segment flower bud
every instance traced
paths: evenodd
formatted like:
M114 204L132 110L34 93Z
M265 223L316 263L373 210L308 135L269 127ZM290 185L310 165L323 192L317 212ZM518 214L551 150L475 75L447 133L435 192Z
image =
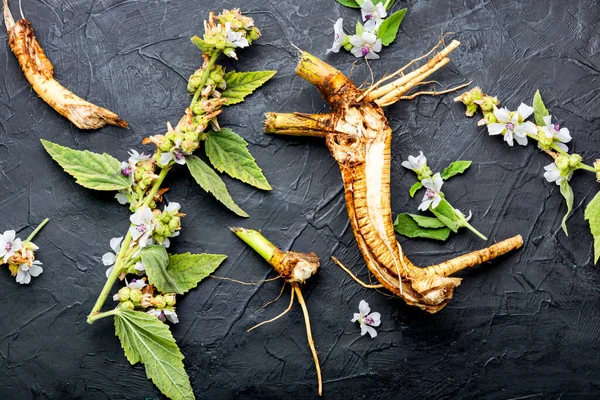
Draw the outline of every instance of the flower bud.
M600 159L597 159L595 163L593 165L596 170L596 177L599 182L600 182Z
M181 150L185 153L191 154L192 153L198 148L198 146L197 142L188 140L183 140L182 144L181 145Z
M175 293L169 293L164 295L167 307L168 306L174 306L176 303L176 297Z
M135 305L131 301L127 300L129 301L125 301L121 303L120 302L120 307L127 308L133 310L135 309Z
M22 247L26 249L27 250L29 250L33 251L38 250L38 246L37 246L33 243L29 241L26 241L22 242Z
M143 296L141 290L137 289L132 289L129 295L129 299L136 305L140 305L141 301Z
M179 216L174 216L171 221L170 221L168 226L171 231L175 231L180 229L181 225L181 220Z
M158 309L161 309L165 307L166 306L166 302L165 297L161 295L158 295L154 297L154 298L151 302L154 307Z
M570 163L570 157L561 155L556 158L555 163L561 172L566 171L569 169Z
M582 158L580 155L576 154L572 154L569 158L569 164L571 168L575 168L579 166L582 160Z
M131 291L132 290L128 287L122 287L118 292L118 297L120 302L124 302L129 300Z

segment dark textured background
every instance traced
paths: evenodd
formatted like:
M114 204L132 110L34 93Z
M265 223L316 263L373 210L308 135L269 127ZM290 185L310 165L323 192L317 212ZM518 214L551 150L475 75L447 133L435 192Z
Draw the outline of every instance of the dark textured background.
M582 210L598 188L591 174L577 174L572 181L576 198L568 239L559 227L565 208L557 186L542 179L543 167L551 161L533 146L510 148L498 137L489 138L449 95L396 104L386 111L393 129L392 196L393 212L414 211L419 203L406 194L415 177L399 165L408 155L423 150L436 170L458 158L473 159L473 168L444 187L452 205L474 213L473 224L494 241L521 233L525 248L492 263L461 274L465 279L449 305L435 316L359 286L328 260L334 254L366 279L365 267L349 227L337 165L319 140L268 137L262 133L262 114L267 111L321 112L326 109L316 90L293 74L297 58L290 42L323 58L331 41L332 23L342 15L348 31L360 13L329 1L91 1L23 1L23 9L54 66L58 80L76 93L116 112L130 123L130 130L109 127L90 133L79 131L40 100L30 88L7 45L5 32L0 33L1 76L0 97L0 231L14 227L24 238L46 216L53 220L36 240L45 272L29 286L18 285L5 269L0 272L0 391L2 398L105 399L159 397L142 366L129 366L108 319L89 325L84 321L106 278L101 259L110 238L125 233L129 213L108 195L81 188L43 151L39 137L76 148L109 153L121 159L147 135L164 132L166 121L176 122L190 99L185 89L187 76L200 65L200 53L188 39L201 31L209 10L238 6L254 18L264 35L253 47L239 52L241 60L225 64L238 70L277 69L278 75L244 104L226 109L221 122L243 135L275 190L267 194L225 177L233 197L252 217L239 219L202 191L182 168L168 178L168 201L179 201L187 215L173 251L226 253L229 257L217 274L250 282L273 276L270 267L229 232L228 226L258 227L283 248L317 252L323 260L323 270L304 288L323 371L326 398L598 398L600 394L600 271L592 262L592 241ZM393 70L428 50L444 32L453 31L463 45L451 55L452 63L433 77L446 87L472 80L513 110L540 88L549 108L573 134L572 146L589 162L599 156L600 3L593 1L413 1L396 4L410 8L397 41L381 53L383 59L371 63L376 77ZM247 334L246 328L278 314L288 304L286 299L264 310L256 311L279 293L279 281L253 287L208 278L177 305L181 322L173 328L195 391L201 398L313 398L316 394L316 380L299 307L277 322ZM422 266L485 246L485 242L464 231L443 244L400 238L406 252ZM377 339L359 336L359 325L349 322L362 298L383 315ZM344 53L324 58L348 73L354 56ZM352 75L358 83L370 80L365 61L358 61Z

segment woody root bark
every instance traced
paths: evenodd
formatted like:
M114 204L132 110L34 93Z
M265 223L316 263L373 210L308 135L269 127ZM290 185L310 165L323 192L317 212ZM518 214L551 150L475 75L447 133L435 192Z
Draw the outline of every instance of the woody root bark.
M367 90L361 90L338 70L308 53L302 51L296 73L317 88L331 107L331 112L323 114L286 113L266 113L265 133L298 136L310 136L324 138L331 154L339 165L344 185L346 205L354 235L369 270L385 289L404 299L407 304L416 306L430 313L436 313L450 301L455 287L461 284L461 278L449 276L461 270L486 262L522 246L522 239L520 235L507 239L483 249L434 265L421 268L413 264L405 255L395 237L390 202L390 168L392 132L382 108L404 99L410 100L420 95L436 95L460 89L468 84L442 91L420 91L409 95L409 90L426 83L427 78L449 62L449 54L459 46L460 42L454 40L446 46L442 40L428 53L372 85ZM409 67L423 60L423 65L408 72ZM370 288L379 285L365 285Z

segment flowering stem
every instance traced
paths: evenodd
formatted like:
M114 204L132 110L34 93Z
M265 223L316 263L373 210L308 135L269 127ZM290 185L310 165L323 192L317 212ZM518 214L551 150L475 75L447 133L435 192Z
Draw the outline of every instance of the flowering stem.
M592 172L592 173L596 173L596 169L594 167L587 165L583 163L579 163L581 164L577 167L577 169L581 169Z
M101 313L96 313L98 314L88 316L88 323L90 323L90 324L99 319L105 318L109 316L116 315L117 313L117 309L114 309L109 311Z
M468 223L467 219L461 214L460 214L455 211L455 216L458 218L459 222L459 226L464 227L465 227L470 230L479 237L484 240L488 240L486 239L488 238L478 231L478 230Z
M170 164L163 168L162 169L158 177L154 183L151 189L148 193L142 205L149 206L149 205L152 201L171 168L172 164Z
M219 55L220 55L220 51L214 51L210 58L209 63L208 61L207 67L203 74L202 79L194 95L191 103L189 108L193 108L199 97L208 79L211 70Z
M49 221L49 218L46 218L41 222L29 236L25 241L26 242L30 242Z

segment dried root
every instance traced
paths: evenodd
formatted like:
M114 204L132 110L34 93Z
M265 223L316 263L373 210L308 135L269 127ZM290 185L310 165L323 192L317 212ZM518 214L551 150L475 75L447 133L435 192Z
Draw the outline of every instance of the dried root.
M413 61L393 74L381 80L365 91L358 88L342 73L321 60L303 51L296 71L298 75L317 87L326 101L331 105L332 111L326 114L270 113L266 114L265 133L305 136L323 137L332 155L339 164L344 184L346 204L354 235L369 270L386 289L405 300L407 304L416 306L431 313L440 311L452 297L454 288L460 284L461 279L448 277L453 273L486 262L521 246L523 242L521 236L516 236L481 250L426 268L418 268L405 256L395 236L390 205L390 188L391 130L382 108L403 99L411 99L418 95L447 93L463 86L444 91L407 94L411 89L422 84L431 75L449 62L448 55L461 44L455 40L434 54L443 44L443 40L427 54ZM422 66L404 74L406 68L431 54L431 58ZM396 77L400 77L384 85L383 83ZM358 280L351 272L353 279Z
M4 0L4 19L8 34L8 39L11 50L15 54L23 72L29 82L40 97L60 114L69 120L80 129L96 129L109 124L125 128L128 126L127 122L119 118L115 113L86 101L77 96L65 88L54 79L53 66L46 56L36 38L30 22L26 19L22 19L15 22L7 4L8 0Z

